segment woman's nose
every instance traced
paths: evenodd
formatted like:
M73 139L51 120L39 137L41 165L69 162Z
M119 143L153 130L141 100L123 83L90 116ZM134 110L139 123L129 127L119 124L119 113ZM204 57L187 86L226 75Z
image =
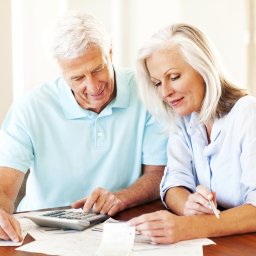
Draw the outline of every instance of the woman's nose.
M169 84L171 83L169 83L165 81L166 82L162 82L161 91L162 97L165 98L173 94L174 92L174 91L171 85Z

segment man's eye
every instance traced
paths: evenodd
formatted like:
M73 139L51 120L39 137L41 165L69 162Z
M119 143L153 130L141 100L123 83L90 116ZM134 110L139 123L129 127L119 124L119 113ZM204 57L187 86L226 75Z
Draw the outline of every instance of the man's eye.
M74 78L73 81L80 81L84 78L82 77L76 77L78 78Z

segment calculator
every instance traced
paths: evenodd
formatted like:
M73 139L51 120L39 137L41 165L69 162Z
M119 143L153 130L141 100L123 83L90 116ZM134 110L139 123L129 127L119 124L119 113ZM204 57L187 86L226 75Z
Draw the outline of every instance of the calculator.
M92 212L86 213L84 212L80 209L69 209L65 210L59 210L43 212L37 212L39 213L23 216L31 220L39 226L62 229L66 229L83 230L97 224L102 222L108 219L110 217L107 215L101 214L97 214Z

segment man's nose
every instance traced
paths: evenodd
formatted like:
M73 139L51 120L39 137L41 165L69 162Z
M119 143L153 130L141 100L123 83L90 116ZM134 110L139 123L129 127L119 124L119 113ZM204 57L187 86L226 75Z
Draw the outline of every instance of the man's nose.
M87 92L91 94L96 94L98 93L100 89L97 81L91 76L86 76L86 79L84 81L84 87L85 87Z

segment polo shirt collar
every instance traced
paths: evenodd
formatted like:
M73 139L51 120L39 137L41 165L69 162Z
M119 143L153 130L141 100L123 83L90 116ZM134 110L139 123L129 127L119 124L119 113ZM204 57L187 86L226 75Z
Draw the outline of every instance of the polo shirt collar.
M113 108L127 108L130 103L130 99L131 89L127 77L121 70L115 69L115 85L117 89L116 97L98 114L92 111L84 109L78 104L70 88L64 79L62 78L59 79L58 85L59 101L65 116L68 119L92 118L113 114L112 113Z

